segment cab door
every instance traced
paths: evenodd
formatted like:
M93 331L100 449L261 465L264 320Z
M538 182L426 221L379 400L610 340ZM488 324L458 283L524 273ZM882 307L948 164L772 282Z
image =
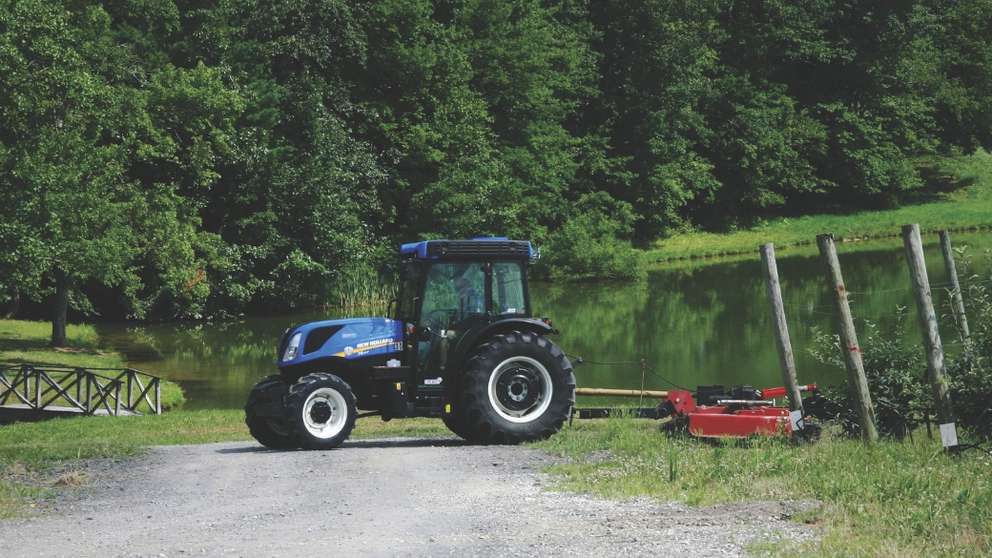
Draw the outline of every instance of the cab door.
M489 299L486 280L488 264L481 262L439 262L431 265L425 277L422 303L416 328L419 333L416 358L418 384L428 389L434 385L440 390L449 365L448 356L464 335L471 330L488 323L489 312L487 303Z

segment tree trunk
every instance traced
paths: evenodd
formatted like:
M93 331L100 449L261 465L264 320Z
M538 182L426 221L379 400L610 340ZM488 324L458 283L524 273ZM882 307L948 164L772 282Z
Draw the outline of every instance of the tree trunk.
M55 347L63 347L67 345L66 336L66 331L68 304L68 280L64 271L56 269L55 274L55 292L53 304L52 331L51 344Z
M20 308L21 299L19 291L16 289L12 289L10 296L10 301L8 304L4 317L7 319L15 318Z

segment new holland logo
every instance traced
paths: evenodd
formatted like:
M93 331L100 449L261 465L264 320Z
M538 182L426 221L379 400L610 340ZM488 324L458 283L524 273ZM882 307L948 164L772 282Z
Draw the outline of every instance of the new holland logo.
M388 347L394 350L399 350L403 347L401 342L397 342L390 338L381 338L357 344L356 346L346 346L342 351L335 354L334 356L345 357L359 356L374 350Z

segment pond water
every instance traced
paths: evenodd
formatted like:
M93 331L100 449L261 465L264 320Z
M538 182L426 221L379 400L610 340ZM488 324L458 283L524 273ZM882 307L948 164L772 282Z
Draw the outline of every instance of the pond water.
M750 258L719 262L686 262L655 268L642 283L532 284L531 297L537 315L550 317L561 333L557 340L568 354L582 356L587 362L575 370L579 387L638 388L642 380L641 358L646 361L645 387L665 390L674 383L693 389L699 384L751 384L763 388L781 383L768 299L757 254ZM294 323L337 316L332 313L313 311L280 316L253 317L231 322L147 325L103 324L98 329L105 342L125 355L129 366L179 382L186 391L190 408L241 408L252 385L263 376L274 373L275 344L285 328ZM921 344L901 241L896 239L865 244L839 244L840 260L863 342L866 319L886 330L895 326L898 306L908 306L905 343ZM844 377L844 368L818 363L809 353L817 329L834 333L832 302L814 246L778 253L779 272L800 382L837 383ZM992 234L953 235L955 247L967 246L972 270L987 278L990 267L985 251L992 247ZM927 236L926 256L937 309L946 314L946 277L935 237ZM949 318L941 326L945 343L952 352L957 336Z

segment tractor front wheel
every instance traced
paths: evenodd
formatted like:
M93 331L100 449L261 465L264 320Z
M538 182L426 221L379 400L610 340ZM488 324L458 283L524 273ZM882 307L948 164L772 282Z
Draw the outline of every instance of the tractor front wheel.
M457 427L451 429L470 442L513 444L547 438L558 431L567 418L574 401L575 380L571 363L559 347L543 336L529 332L514 332L495 336L479 346L475 354L468 360L453 418Z
M297 447L297 442L291 423L273 409L281 409L283 398L287 393L287 386L277 374L265 378L256 384L250 392L245 409L245 421L251 435L261 444L272 449L293 449Z
M300 446L306 449L326 450L340 446L350 434L354 427L357 416L356 400L349 385L337 375L322 373L314 373L302 377L290 387L287 403L287 408Z

